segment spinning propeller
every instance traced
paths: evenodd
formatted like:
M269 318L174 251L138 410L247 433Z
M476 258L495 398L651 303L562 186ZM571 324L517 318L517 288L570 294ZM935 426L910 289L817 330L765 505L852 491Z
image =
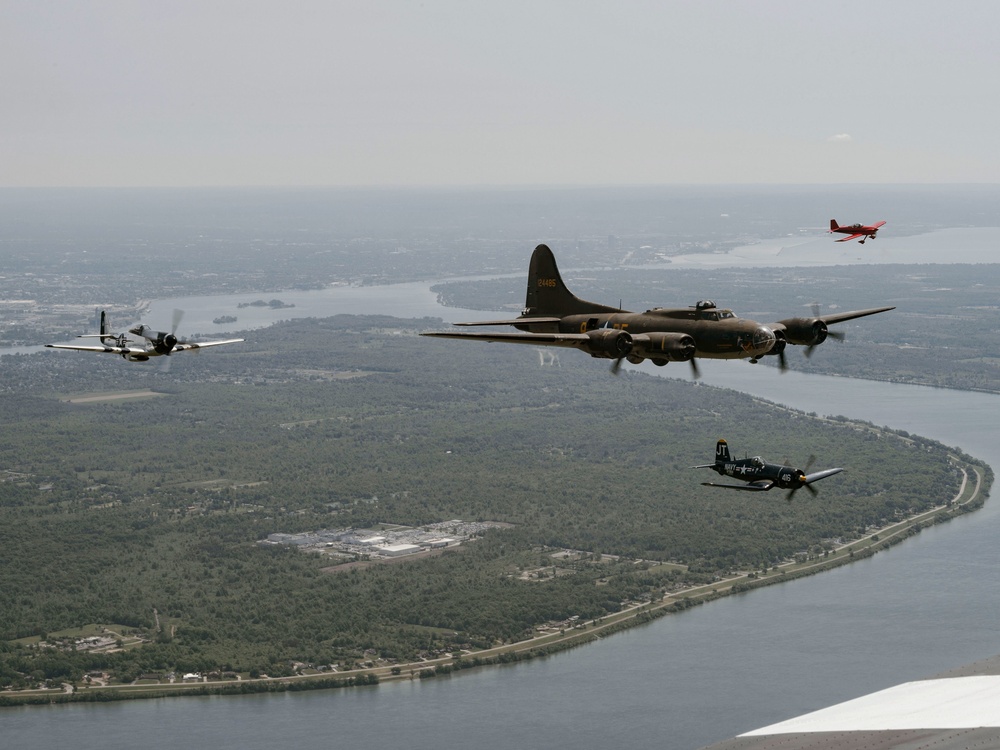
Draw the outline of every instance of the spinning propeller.
M810 358L816 346L827 338L832 338L841 342L845 340L845 332L837 330L831 331L822 321L818 321L818 324L821 325L824 333L820 341L809 345L804 352L806 358ZM813 318L819 318L821 310L819 303L814 302L812 306Z
M627 357L618 357L613 363L610 369L611 374L618 376L622 363ZM695 357L692 357L689 361L692 371L692 378L696 379L700 378L700 371ZM782 356L782 362L783 360L783 354Z
M178 343L187 343L177 340L176 332L185 312L181 309L174 308L173 312L171 328L170 332L163 337L162 342L168 347L165 353L166 357L159 368L159 373L169 373L171 366L170 354ZM195 351L200 352L197 348Z
M799 485L791 488L786 496L786 501L791 502L795 493L804 486L813 496L818 496L818 490L810 484L806 483L808 471L816 460L816 454L811 454L804 469L799 473L798 477ZM788 465L787 460L785 465Z

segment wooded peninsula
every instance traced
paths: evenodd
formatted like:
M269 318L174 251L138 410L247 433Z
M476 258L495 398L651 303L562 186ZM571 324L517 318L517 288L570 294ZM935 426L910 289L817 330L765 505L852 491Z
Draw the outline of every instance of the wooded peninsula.
M79 700L118 685L181 686L185 675L239 682L245 691L251 679L318 675L312 685L355 684L415 663L468 665L480 653L612 619L638 607L676 609L727 591L787 578L788 567L837 557L853 540L879 541L879 529L962 498L963 479L980 490L966 510L982 502L993 475L980 461L924 438L838 418L822 420L725 389L633 372L611 380L606 363L576 355L562 367L540 366L499 346L475 347L475 356L461 356L450 343L417 338L434 321L342 316L288 322L255 332L245 344L174 360L168 378L155 367L80 352L1 356L0 515L0 680L4 701L29 699L39 687ZM346 558L267 542L268 537L335 528L377 533L403 526L418 529L454 519L497 524L459 545L384 563L362 554ZM848 471L822 483L819 496L721 492L699 486L707 477L689 467L709 461L720 436L734 448L802 465L810 454Z

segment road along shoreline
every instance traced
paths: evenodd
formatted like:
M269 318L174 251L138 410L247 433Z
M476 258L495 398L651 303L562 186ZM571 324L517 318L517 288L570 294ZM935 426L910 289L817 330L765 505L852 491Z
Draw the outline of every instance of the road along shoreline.
M232 695L363 686L401 680L425 679L477 667L513 663L549 655L594 641L620 631L726 596L814 574L872 556L933 525L972 511L983 505L992 482L992 472L989 468L967 462L961 455L948 454L963 476L957 494L931 509L872 531L857 539L840 544L822 556L785 562L764 573L753 571L663 595L658 599L632 604L613 614L577 623L571 628L540 634L524 640L489 648L414 662L341 671L278 677L251 678L240 675L233 679L150 684L111 685L79 687L66 684L61 689L0 691L0 707L7 706L77 702L98 702L165 697L173 695Z

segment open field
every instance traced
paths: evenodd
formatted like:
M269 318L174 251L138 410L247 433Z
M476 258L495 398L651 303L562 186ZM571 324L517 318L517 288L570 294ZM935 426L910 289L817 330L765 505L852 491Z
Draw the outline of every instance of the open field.
M132 399L155 398L164 396L167 394L155 392L151 390L139 390L133 391L93 394L70 396L61 399L67 403L79 404L94 403Z

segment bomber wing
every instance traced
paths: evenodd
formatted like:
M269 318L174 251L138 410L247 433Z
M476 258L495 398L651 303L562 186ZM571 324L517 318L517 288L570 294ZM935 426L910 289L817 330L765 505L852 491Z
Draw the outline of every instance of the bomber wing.
M452 324L458 326L490 326L509 325L513 326L520 325L543 324L559 323L562 319L559 317L524 317L514 319L486 321L458 322Z
M494 333L450 332L428 332L419 334L422 336L444 338L470 339L489 342L517 343L521 344L583 348L593 340L586 334L562 333L499 332Z
M827 315L819 316L819 319L828 325L888 311L895 309L895 306L884 307Z
M725 484L706 482L701 483L703 486L707 486L747 491L766 491L771 489L775 484L773 480L762 480L743 485Z
M204 348L242 342L246 340L242 339L232 339L230 340L225 340L205 342L196 343L194 342L180 342L174 346L173 350L174 352Z
M821 479L825 478L844 471L844 468L834 468L825 470L806 475L804 479L804 484L810 484Z
M812 326L819 320L825 325L835 324L858 318L893 310L896 306L883 307L825 315L815 315L810 318L791 318L778 321L768 325L774 331L783 331L791 327L804 326Z

